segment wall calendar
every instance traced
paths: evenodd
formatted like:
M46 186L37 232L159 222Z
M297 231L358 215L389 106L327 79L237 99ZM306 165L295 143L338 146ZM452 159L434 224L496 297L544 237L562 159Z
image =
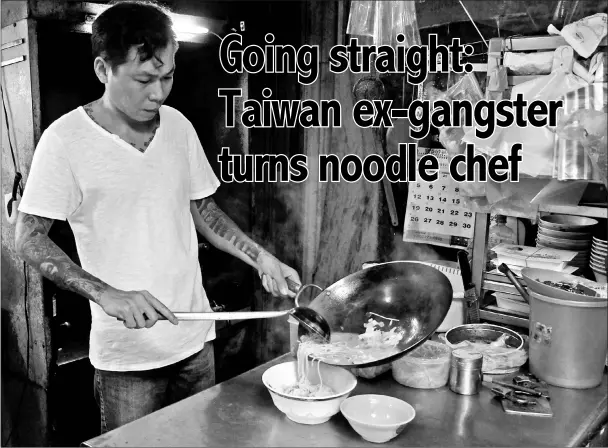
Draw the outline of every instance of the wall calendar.
M464 203L459 193L459 184L449 177L449 156L446 149L436 149L418 148L417 159L426 154L433 154L439 162L440 169L438 173L438 179L433 182L426 182L422 180L410 181L409 186L403 237L403 241L436 245L448 247L467 248L468 244L474 233L475 214Z

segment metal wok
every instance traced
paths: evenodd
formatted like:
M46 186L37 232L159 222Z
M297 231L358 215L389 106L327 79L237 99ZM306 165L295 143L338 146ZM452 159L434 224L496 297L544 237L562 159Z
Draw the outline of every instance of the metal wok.
M398 353L372 362L357 364L334 364L346 367L370 367L385 364L399 358L425 341L435 332L446 316L451 305L453 294L451 283L443 273L432 267L417 263L404 261L384 263L353 273L330 286L312 300L308 307L316 311L325 318L331 328L332 338L337 333L348 333L361 334L365 332L364 324L370 317L369 313L374 313L390 319L396 319L406 333L397 346Z

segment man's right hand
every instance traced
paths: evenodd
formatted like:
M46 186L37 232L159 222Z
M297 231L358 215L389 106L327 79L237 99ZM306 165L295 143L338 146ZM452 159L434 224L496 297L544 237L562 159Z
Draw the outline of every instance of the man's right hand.
M105 313L122 321L125 327L132 329L150 328L163 316L176 326L179 322L174 315L167 307L151 294L147 291L123 291L113 288L109 288L102 293L99 303Z

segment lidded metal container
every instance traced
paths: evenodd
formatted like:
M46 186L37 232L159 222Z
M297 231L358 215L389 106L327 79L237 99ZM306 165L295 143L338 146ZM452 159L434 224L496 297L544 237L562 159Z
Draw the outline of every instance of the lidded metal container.
M473 395L479 393L482 380L482 375L483 355L477 352L473 352L463 349L457 349L452 352L450 370L450 379L449 383L451 391L463 395Z

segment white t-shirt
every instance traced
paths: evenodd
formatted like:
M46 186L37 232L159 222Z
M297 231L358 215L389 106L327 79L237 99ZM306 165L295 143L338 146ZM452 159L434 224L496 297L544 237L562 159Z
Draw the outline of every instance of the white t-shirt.
M196 231L190 209L190 201L214 194L220 183L209 164L193 126L179 111L164 105L160 110L160 126L144 154L96 124L81 107L62 116L45 130L36 149L19 211L58 220L67 220L73 231L82 268L113 287L123 290L147 290L174 312L191 312L212 311L202 284ZM129 330L118 320L105 314L99 305L90 301L92 317L90 340L90 362L98 369L114 371L137 371L158 368L175 363L201 350L205 342L216 338L212 321L182 321L176 326L167 321L159 321L150 329Z

